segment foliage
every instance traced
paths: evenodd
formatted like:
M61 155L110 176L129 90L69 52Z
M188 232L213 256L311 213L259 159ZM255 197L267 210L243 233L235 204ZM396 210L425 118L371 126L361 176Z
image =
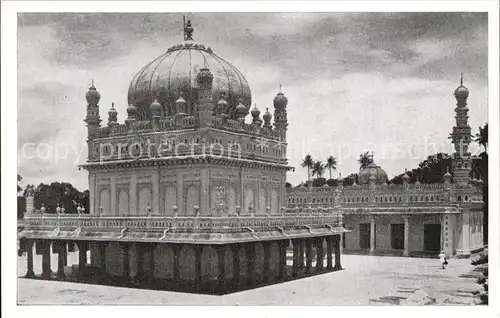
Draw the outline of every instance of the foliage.
M308 171L308 180L310 180L310 170L313 166L314 162L312 156L309 154L307 154L304 158L301 164L301 167L307 167Z
M338 186L339 182L339 181L335 179L331 179L331 178L327 180L326 183L327 184L329 185L327 186L334 187Z
M484 147L486 152L487 152L488 148L488 123L484 123L486 124L482 127L479 127L479 134L478 132L475 136L475 140L474 141L478 142L480 145Z
M409 183L413 183L417 181L417 180L422 183L440 183L444 182L444 174L448 171L452 174L451 165L451 158L448 154L442 153L438 153L433 155L428 156L427 159L419 163L418 167L406 172L398 175L390 180L389 182L395 184L403 184L403 177L405 173L410 177Z
M17 174L17 189L18 195L22 192L22 188L20 184L20 183L22 180L22 176L19 174Z
M483 291L482 292L478 292L481 303L482 304L488 304L488 267L485 267L481 269L481 271L483 275L484 276L477 279L477 283L483 287ZM481 254L478 259L475 259L471 261L471 265L477 266L481 265L488 264L488 252Z
M337 159L335 157L331 156L329 156L326 161L326 163L325 167L328 168L329 172L330 179L332 179L332 173L331 175L332 170L335 170L336 172L337 163Z
M26 210L26 198L22 196L17 196L17 219L22 219Z
M65 213L77 213L77 208L78 204L83 205L87 214L89 211L89 189L81 192L75 188L70 183L62 182L54 182L50 184L46 184L42 183L35 187L33 192L34 196L34 203L35 209L40 209L43 203L47 213L55 213L56 211L57 204L65 208ZM26 196L26 189L24 192L24 196Z
M359 155L358 163L360 164L360 170L365 167L372 163L373 163L373 156L369 154L369 152L368 151Z
M358 185L359 183L359 178L358 174L354 173L353 173L344 178L342 184L344 187L351 186L356 182Z
M317 177L318 178L322 178L323 175L325 170L325 165L320 161L315 161L312 168L312 175Z
M292 186L292 184L290 182L286 182L286 186L285 184L286 188L291 188Z
M313 180L312 186L315 187L321 187L325 185L327 183L325 178L317 178Z

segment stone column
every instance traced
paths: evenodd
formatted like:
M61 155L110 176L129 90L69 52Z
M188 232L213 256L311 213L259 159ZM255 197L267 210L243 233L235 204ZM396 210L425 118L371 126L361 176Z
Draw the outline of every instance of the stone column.
M313 253L312 252L312 244L311 239L307 239L306 242L306 266L305 271L306 273L310 273L311 272L312 264Z
M88 213L91 215L97 214L96 213L96 202L95 197L96 199L95 178L95 174L92 172L90 172L89 175L89 209Z
M152 175L152 201L151 205L153 214L157 214L160 213L160 192L159 169L157 166Z
M294 239L293 241L292 239L293 249L293 260L292 275L293 277L297 277L298 276L299 266L299 243L298 239Z
M145 278L145 272L143 266L144 266L144 262L146 251L146 247L144 244L140 243L133 243L136 245L137 257L136 256L137 262L137 270L136 274L135 279L138 283L142 282Z
M99 242L98 245L99 253L98 251L100 263L99 268L100 266L101 275L102 277L106 276L107 272L106 265L106 249L107 243L105 242Z
M86 272L87 256L87 242L80 241L78 244L79 261L78 265L79 271L79 275L81 278L85 277Z
M207 216L211 215L210 202L210 170L207 169L209 168L205 168L201 170L201 188L200 209L200 215Z
M179 211L181 215L185 216L187 212L185 210L185 206L183 196L184 191L183 180L183 176L181 172L178 172L176 177L177 179L176 185L177 187L177 203L178 211Z
M129 207L130 205L129 215L138 215L139 213L137 206L138 201L137 198L137 177L134 172L130 179L129 190Z
M233 244L232 246L233 266L233 288L238 288L239 286L240 272L240 268L239 249L240 244Z
M65 242L57 242L57 248L58 260L57 277L61 279L65 278L64 269L65 256L66 244Z
M334 269L342 269L341 263L340 244L340 235L335 235L333 239L334 244L335 258L335 264Z
M116 176L114 175L110 177L110 215L114 216L118 214L117 211L117 202L116 197L117 199L116 182Z
M282 279L286 278L287 274L287 257L286 252L287 254L287 248L289 241L287 240L283 240L285 241L279 241L280 262L279 274L279 278Z
M404 249L403 256L408 257L409 255L409 234L410 230L409 223L409 216L403 216L404 222Z
M332 236L328 236L327 238L326 236L327 250L327 269L332 269L333 267L333 262L332 257L333 251L332 240ZM342 243L341 236L340 234L340 240L339 245Z
M50 278L51 274L52 274L51 267L51 242L49 241L41 241L42 249L42 277L45 278Z
M63 255L64 265L65 266L69 265L68 264L68 244L66 243L64 243ZM69 244L73 244L72 242L70 243Z
M195 281L197 286L195 287L200 288L203 282L201 261L202 261L203 246L199 245L198 244L195 248Z
M254 281L255 280L253 276L254 276L255 268L255 259L256 255L255 250L255 243L246 243L246 257L247 262L246 271L247 269L246 278L247 286L251 286Z
M122 277L125 282L128 282L130 278L130 262L129 247L129 243L123 243L121 244L123 259L123 268Z
M375 233L376 229L375 222L375 218L372 217L370 220L370 253L373 253L375 250Z
M25 277L28 278L33 277L35 276L33 268L33 249L34 241L30 240L27 240L26 243L27 260L27 271Z
M222 291L225 286L226 277L225 272L225 247L226 246L222 245L221 246L217 246L218 264L218 270L219 274L218 279L218 285L219 291Z
M304 274L305 262L304 256L305 252L305 239L299 239L299 257L298 261L299 267L298 269L301 276L302 275Z
M155 254L156 244L154 243L149 243L149 263L148 261L149 266L148 275L148 279L150 283L154 283L155 279ZM175 253L174 255L174 265L175 263Z
M316 258L316 269L319 273L320 272L323 270L324 261L323 242L323 238L318 238L316 241L316 251L317 249Z
M180 262L179 264L180 256L180 251L182 246L181 245L173 244L172 247L173 252L174 256L173 263L173 279L176 284L180 284Z
M263 280L264 282L268 282L272 281L270 275L270 270L271 244L270 240L262 243L263 244L264 256Z

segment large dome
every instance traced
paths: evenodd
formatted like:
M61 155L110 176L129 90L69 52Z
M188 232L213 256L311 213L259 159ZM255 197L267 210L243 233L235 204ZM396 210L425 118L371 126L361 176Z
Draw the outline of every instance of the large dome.
M161 116L170 116L175 114L175 102L181 95L187 102L188 106L187 115L196 115L196 103L198 99L198 88L196 77L200 69L208 67L213 76L212 94L215 102L219 100L222 92L229 105L229 115L234 118L234 112L240 101L248 108L251 104L251 91L245 78L239 70L227 61L213 53L212 49L188 40L182 44L171 47L166 52L149 63L136 74L131 81L128 93L128 104L134 104L138 109L138 119L145 119L150 117L149 106L156 98L162 106Z
M387 182L388 178L386 172L379 166L373 163L370 163L360 171L359 176L359 180L360 184L368 184L370 180L370 178L373 178L376 184L384 184Z

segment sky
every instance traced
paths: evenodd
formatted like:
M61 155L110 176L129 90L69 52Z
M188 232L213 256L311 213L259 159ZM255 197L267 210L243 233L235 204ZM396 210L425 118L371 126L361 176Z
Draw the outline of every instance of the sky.
M469 90L469 121L473 135L488 119L488 67L487 28L488 18L486 13L187 13L194 26L194 39L213 48L214 52L236 66L246 78L252 91L252 100L263 113L268 106L272 114L272 101L281 83L283 93L287 96L289 125L287 135L289 164L297 169L287 174L288 181L296 185L307 178L307 170L299 166L306 153L324 162L329 155L337 156L338 164L334 177L340 172L344 176L358 171L357 158L361 152L373 151L375 163L383 167L390 177L416 167L426 156L442 151L450 153L452 149L448 137L455 123L454 110L456 103L453 92L460 82L460 72L464 73L464 84ZM85 93L93 80L101 95L100 114L104 124L113 101L118 112L118 122L123 123L126 117L127 93L131 79L142 67L174 45L183 42L182 14L110 13L23 13L18 15L18 171L22 176L24 185L66 180L82 190L88 188L88 173L76 167L86 161Z

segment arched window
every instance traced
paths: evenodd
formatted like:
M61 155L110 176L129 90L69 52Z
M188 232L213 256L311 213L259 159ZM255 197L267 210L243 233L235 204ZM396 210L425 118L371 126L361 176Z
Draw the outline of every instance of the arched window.
M457 199L457 201L461 202L462 198L461 200L461 196L458 196Z
M426 202L430 201L429 200L428 196L426 196L425 199Z
M465 202L466 202L470 201L468 200L468 196L465 196Z

